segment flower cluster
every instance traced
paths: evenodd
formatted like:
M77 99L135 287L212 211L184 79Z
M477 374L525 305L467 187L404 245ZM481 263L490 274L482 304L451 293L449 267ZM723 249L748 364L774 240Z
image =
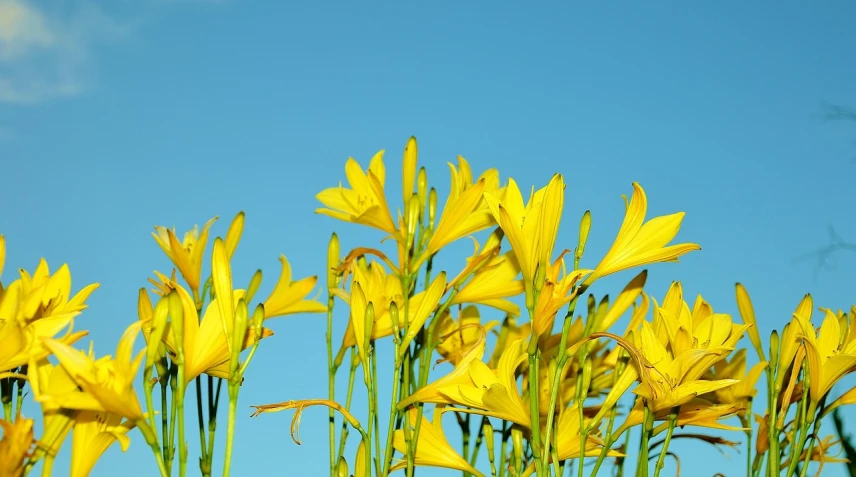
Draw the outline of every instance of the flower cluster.
M188 459L184 404L189 389L199 422L200 474L211 476L221 388L225 382L228 396L224 475L230 472L239 391L257 348L274 334L264 325L269 318L298 313L327 313L328 396L255 406L257 414L294 409L292 436L305 408L326 405L329 413L329 469L331 476L381 477L400 471L411 477L421 465L442 468L473 476L562 476L571 467L578 476L611 470L623 476L631 433L639 438L636 476L660 475L669 456L681 462L671 443L678 437L721 447L737 446L721 432L735 432L746 441L746 476L802 476L829 463L846 461L835 454L836 440L820 435L821 421L840 406L856 402L856 388L832 398L833 386L856 368L856 306L848 311L821 309L821 326L815 329L811 295L801 300L788 323L763 343L749 294L742 285L735 286L739 319L715 310L702 296L687 301L680 281L656 296L645 292L648 265L672 261L701 248L693 243L675 243L684 213L647 218L648 199L642 186L634 182L621 225L602 259L590 260L585 253L593 218L589 210L582 214L575 243L562 245L559 233L567 187L563 175L555 174L543 187L527 189L491 168L477 175L462 156L452 165L449 192L442 207L425 168L419 166L416 139L409 139L402 158L401 206L392 209L383 150L364 168L352 158L344 165L347 182L319 192L320 214L380 231L383 246L359 246L343 254L337 234L329 241L325 274L326 304L307 298L317 286L316 276L296 280L284 255L280 276L266 300L255 299L263 278L258 270L241 289L230 268L245 225L241 212L206 251L214 219L179 238L174 230L155 226L154 239L175 267L170 274L155 272L152 292L140 288L136 318L121 337L114 356L99 357L74 347L87 333L73 327L96 283L73 294L67 265L52 274L44 261L0 290L0 390L3 406L0 475L25 476L37 465L49 476L57 452L71 432L71 476L87 476L103 452L116 441L126 450L132 430L138 430L153 453L161 476L185 475ZM602 278L638 268L617 296L596 298L588 289ZM473 253L441 272L434 261L464 237L473 240ZM20 412L26 386L43 412L41 427ZM365 391L367 409L352 407L359 379ZM758 358L752 365L740 341L746 336ZM378 379L391 377L391 395L382 397ZM354 455L347 444L351 430L360 434ZM340 371L348 374L346 392L336 386ZM752 413L756 398L766 403L766 413ZM147 346L134 354L134 342L141 333ZM5 258L5 242L0 235L0 272ZM334 337L340 312L344 334ZM386 339L392 354L377 351Z

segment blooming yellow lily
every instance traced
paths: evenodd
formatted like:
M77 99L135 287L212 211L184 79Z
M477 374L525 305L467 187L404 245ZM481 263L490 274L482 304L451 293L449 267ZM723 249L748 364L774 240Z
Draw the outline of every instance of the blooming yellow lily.
M666 246L678 233L684 214L683 212L657 217L645 222L647 207L647 198L640 184L633 182L634 190L626 211L624 219L614 243L591 275L586 280L590 283L601 277L630 268L661 262L676 262L681 255L701 248L696 244L688 243Z
M439 320L434 330L434 340L438 343L435 350L448 362L455 366L479 343L484 341L489 330L498 325L498 321L491 321L482 325L478 308L474 306L467 306L460 311L460 317L456 320L448 310L437 318Z
M273 290L264 303L265 318L302 313L322 313L328 311L326 306L313 299L305 299L317 284L317 276L310 276L292 282L291 268L285 256L281 254L280 259L282 267L280 276Z
M118 441L123 452L127 451L130 444L130 439L126 434L135 427L135 423L118 415L106 412L80 411L74 416L74 426L72 436L72 448L70 477L87 477L90 473L101 456L113 443Z
M346 163L345 172L350 188L344 188L340 183L338 187L327 188L315 196L326 207L316 209L316 213L326 215L340 220L364 225L384 231L394 237L400 237L386 200L384 188L385 178L385 167L383 163L384 150L380 150L371 160L368 169L364 172L357 161L350 157Z
M856 341L845 342L846 337L841 328L838 316L830 310L826 310L824 319L819 331L816 336L811 322L803 318L797 318L802 327L810 378L809 383L809 395L812 402L817 403L829 392L836 382L856 368Z
M39 400L47 400L60 407L71 409L109 412L136 422L144 417L133 384L139 367L144 356L144 350L132 358L133 344L141 326L140 322L135 322L126 329L118 343L115 360L108 356L96 360L91 351L87 354L73 348L58 340L45 339L45 344L54 354L83 393L75 392L53 395L43 395Z
M189 231L185 233L183 240L179 242L174 229L169 229L163 226L155 226L155 231L152 235L160 247L178 269L192 291L198 291L200 286L202 262L210 228L218 217L214 217L204 224L201 230L196 225Z
M519 306L508 299L524 292L524 281L515 278L520 274L520 268L513 251L509 251L504 254L490 258L488 262L476 271L472 278L464 284L454 296L451 302L452 305L469 303L486 305L500 310L517 317L520 313Z
M414 457L414 463L418 466L427 466L458 470L465 472L477 477L484 477L484 475L473 467L449 444L442 427L442 405L435 408L433 423L422 415L419 437L416 443ZM393 447L403 454L407 454L407 444L403 429L394 430L393 441ZM402 461L392 466L390 470L395 471L406 467L406 462ZM415 426L417 415L416 409L411 409L411 426Z
M432 255L448 244L496 224L495 220L488 207L485 194L499 195L502 190L499 183L499 172L495 169L487 169L474 183L471 169L468 162L462 157L458 156L458 168L450 163L451 177L450 192L439 220L426 247L426 251L421 259Z
M24 475L24 466L26 458L30 455L30 451L34 443L33 434L34 420L21 418L13 422L9 422L0 418L0 427L3 431L3 437L0 441L0 475L11 477L20 477Z

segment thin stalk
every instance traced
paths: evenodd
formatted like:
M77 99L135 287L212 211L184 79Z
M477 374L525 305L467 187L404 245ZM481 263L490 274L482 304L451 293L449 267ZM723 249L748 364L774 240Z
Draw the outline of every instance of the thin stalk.
M393 436L395 423L398 412L397 403L401 398L399 395L401 389L400 386L402 366L399 342L396 338L395 348L394 369L392 396L390 404L390 413L385 446L385 450L383 468L383 472L379 475L388 475L391 466L393 454Z
M55 457L49 454L46 454L43 461L42 472L42 477L48 477L52 476L52 470L55 459Z
M752 447L753 427L746 416L753 416L752 410L753 398L749 396L747 403L746 415L741 416L742 425L746 430L745 432L747 437L746 441L747 469L746 477L752 477L752 465L753 461L752 454L753 445Z
M539 419L540 416L538 400L539 394L538 383L539 369L538 371L539 363L538 350L536 346L533 352L529 353L529 365L528 376L529 380L528 387L530 406L530 416L532 423L530 444L533 454L536 473L539 477L547 475L548 469L544 468L541 452L542 452Z
M815 443L819 440L819 432L821 421L821 419L816 419L814 422L814 427L812 433L812 438L809 443L801 470L800 471L800 477L806 477L807 472Z
M668 448L670 444L673 433L676 426L679 408L674 408L670 414L667 432L654 471L654 477L659 477L659 475L664 466Z
M185 416L184 412L185 410L184 399L186 390L185 377L185 368L183 350L179 345L177 361L178 365L177 380L177 389L174 397L175 407L177 411L178 443L179 465L179 477L186 477L186 467L188 455L188 450L185 435Z
M327 313L327 327L326 336L328 375L328 399L335 402L335 382L336 370L334 363L332 338L333 328L333 318L334 296L330 293L329 283L328 286ZM328 423L330 467L330 476L335 475L337 465L337 461L335 453L336 449L335 424L335 411L330 407L328 414Z
M509 440L510 434L510 425L508 421L502 421L501 445L500 446L499 468L498 477L505 477L505 473L508 466L506 462L507 458L507 445Z
M470 424L469 413L464 413L467 415L463 416L459 413L454 413L462 433L462 451L461 455L466 459L469 453L470 435ZM469 473L463 470L463 477L469 477Z
M4 412L4 419L8 422L12 422L12 404L13 386L14 386L12 378L2 378L0 381L0 399L2 401Z
M195 379L196 399L197 407L197 417L199 432L200 449L201 455L199 463L201 474L205 477L210 476L210 467L206 468L206 465L208 461L208 454L206 444L206 435L203 406L201 376L197 376Z
M229 402L227 428L226 441L224 455L224 460L223 477L229 477L230 471L234 437L235 426L237 411L238 396L240 387L240 376L239 376L235 383L230 382L228 386Z
M640 441L639 459L637 463L637 477L648 477L648 466L649 442L650 436L653 426L653 422L654 418L653 413L649 411L646 402L643 413L643 426Z
M356 350L353 346L351 349L351 365L349 371L349 376L345 407L346 411L350 411L352 400L355 383L355 372L359 362L356 356ZM339 443L339 447L337 455L337 462L344 454L345 446L349 432L348 421L343 421Z
M167 373L167 379L159 379L161 399L161 437L164 457L168 459L169 457L169 413L167 412L168 406L167 390L169 378ZM168 466L169 469L172 466Z
M15 418L16 420L20 417L23 400L23 389L27 381L19 378L17 381L17 401L15 411ZM25 365L21 367L20 374L25 375L27 374L28 367L29 366Z
M373 349L370 358L372 377L372 385L371 394L372 404L370 407L374 408L373 424L374 432L374 442L377 455L379 455L382 451L380 447L380 434L379 413L377 412L379 399L376 383L378 382L377 373L377 357L376 350ZM374 461L377 475L382 475L382 468L383 464L377 457Z
M214 451L217 416L223 380L222 378L216 378L216 392L214 390L214 382L215 378L209 375L208 378L207 397L209 414L208 421L208 442L207 467L210 474L212 468Z
M169 455L167 458L167 466L170 470L174 461L175 453L175 439L177 416L177 403L176 396L178 392L177 377L177 373L178 367L175 361L172 361L170 369L170 386L172 394L172 406L170 410L169 437Z
M145 440L149 445L154 453L161 477L169 477L169 472L165 464L163 456L161 453L160 446L157 440L155 432L148 425L144 418L136 422L136 425L143 435Z

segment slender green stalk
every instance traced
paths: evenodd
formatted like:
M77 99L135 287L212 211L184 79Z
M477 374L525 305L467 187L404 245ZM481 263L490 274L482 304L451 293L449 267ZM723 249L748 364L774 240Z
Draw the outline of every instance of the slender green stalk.
M529 354L529 367L528 374L529 380L528 387L530 406L530 417L532 421L530 443L534 459L536 473L539 477L548 475L549 469L544 466L544 462L541 455L542 449L539 420L540 416L538 399L539 395L538 383L539 369L539 351L536 345L533 350Z
M500 444L499 468L498 477L505 477L505 473L510 463L509 457L507 454L507 446L510 436L511 427L509 421L502 421L501 446Z
M395 427L395 423L398 412L397 404L401 398L400 394L401 390L400 384L402 380L401 372L403 367L402 358L400 350L400 341L396 332L394 336L395 340L395 345L394 349L395 353L394 362L392 389L390 404L390 413L385 446L384 451L383 472L379 475L388 475L391 466L393 454L393 435ZM397 324L392 325L397 329Z
M13 386L14 386L12 378L2 378L0 381L0 399L2 401L4 412L4 419L8 422L12 422L12 404Z
M15 411L15 419L17 420L20 416L22 408L23 400L23 389L27 382L25 379L19 378L17 380L17 401ZM23 375L27 374L28 367L29 366L25 365L21 367L19 374Z
M206 434L204 417L202 391L201 376L197 376L195 379L196 399L197 407L197 417L199 432L200 449L201 455L199 462L201 474L205 477L210 476L210 467L206 467L208 460L208 455L206 443Z
M144 418L136 422L136 425L143 435L146 442L151 448L156 460L161 477L169 477L169 472L165 464L163 455L161 453L160 446L156 437L156 433L148 425Z
M327 328L325 337L326 341L327 351L328 379L328 399L335 402L335 382L336 370L334 363L332 338L333 330L333 309L335 301L333 296L330 292L330 284L328 284L327 313ZM330 466L330 475L335 475L337 464L336 454L335 419L335 411L329 407L328 418L328 423Z
M640 443L639 459L637 463L637 477L648 477L649 457L648 459L649 449L649 441L653 426L654 416L652 412L649 410L646 402L643 413L643 425Z
M800 477L806 477L807 472L811 458L815 443L819 440L819 432L821 421L821 419L816 419L813 426L812 437L806 450L806 455L802 467L800 471Z
M374 443L377 455L380 455L382 451L380 445L380 429L378 407L378 396L377 385L378 381L377 376L377 357L376 350L373 349L369 358L371 366L371 381L372 379L371 396L372 402L369 407L374 409L373 418L373 424L369 427L373 427L374 431ZM382 475L382 468L383 464L379 459L375 459L376 475Z
M469 453L470 439L471 441L470 432L470 423L469 414L467 413L463 416L459 413L454 413L462 433L462 450L461 454L464 458L466 460ZM470 474L466 471L463 471L463 477L469 477Z
M207 396L209 417L208 415L208 425L207 466L209 473L212 471L216 431L217 425L217 417L219 401L223 379L221 378L214 378L209 375L208 378ZM214 390L214 382L216 379L216 393Z
M161 401L161 437L164 457L168 459L169 453L169 415L167 411L168 407L167 389L169 378L168 372L166 379L159 378Z
M670 414L667 431L654 471L654 477L659 477L660 473L663 468L665 463L665 459L677 421L679 408L674 408Z
M170 410L169 439L169 455L167 458L167 468L172 470L172 465L174 461L176 449L175 442L176 426L178 413L177 402L175 397L178 393L177 374L178 367L174 360L170 368L170 386L172 394L172 406Z
M230 473L231 462L234 438L235 425L237 414L237 409L238 397L240 386L240 376L238 376L235 383L230 382L228 386L229 402L227 428L226 441L226 445L224 453L224 460L223 477L229 477Z
M179 477L185 477L186 473L186 467L188 456L188 450L185 435L185 426L184 428L185 417L184 413L185 409L184 398L186 390L185 379L185 369L183 352L179 350L178 365L178 377L177 390L174 396L174 400L177 411L178 444L179 464Z
M356 350L353 346L351 349L351 365L349 371L349 376L345 407L346 411L350 411L352 400L355 383L355 376L357 367L359 363ZM344 421L342 424L342 428L339 443L339 447L337 455L337 462L344 454L345 446L349 432L348 422Z

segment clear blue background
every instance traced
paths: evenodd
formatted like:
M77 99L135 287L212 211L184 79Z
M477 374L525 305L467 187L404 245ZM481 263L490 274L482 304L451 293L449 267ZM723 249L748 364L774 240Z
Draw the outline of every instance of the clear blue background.
M856 105L854 50L856 6L853 2L602 2L597 5L557 3L429 2L421 6L309 2L38 2L5 0L41 17L50 41L23 41L20 32L0 40L0 179L3 201L0 230L8 238L5 281L13 280L17 266L32 269L43 255L54 268L69 262L77 289L93 281L102 283L77 325L90 330L99 353L111 353L122 330L136 318L136 295L154 269L167 272L171 266L149 234L156 223L184 230L220 214L214 233L222 235L235 212L246 210L247 226L233 266L237 283L245 283L257 267L266 271L265 295L279 272L278 253L287 254L297 276L323 273L326 244L331 231L339 231L344 248L377 244L382 235L314 214L316 192L344 180L343 164L349 155L365 164L374 152L386 147L391 204L398 207L401 152L410 134L419 138L420 160L444 197L448 187L447 163L460 153L479 171L493 166L525 187L543 186L556 171L568 180L564 224L557 247L574 248L579 215L591 208L595 224L584 265L594 266L610 244L624 212L621 197L638 180L648 191L651 214L687 211L679 240L698 242L704 248L676 265L653 266L647 292L661 298L672 279L683 281L688 298L702 292L718 311L736 313L733 282L742 281L751 292L765 337L773 327L781 328L804 293L811 292L817 305L846 309L853 301L855 255L844 252L832 258L837 267L817 271L817 260L794 260L828 243L831 223L843 237L856 240L852 211L856 123L825 121L824 102ZM270 324L277 335L262 345L242 391L241 406L326 395L323 315L280 318ZM289 413L239 419L233 475L323 475L327 468L326 412L317 409L304 415L300 448L288 438ZM714 450L685 442L673 446L683 457L683 475L741 474L744 456L732 450L728 461ZM92 474L138 476L155 475L154 461L137 432L128 456L111 447ZM615 294L634 273L626 273L600 285L594 292ZM844 475L842 467L829 466L823 475ZM454 272L461 262L449 259L441 263ZM344 316L337 316L337 333L342 333ZM60 476L68 454L56 464ZM28 38L47 38L40 29ZM675 472L669 460L664 476Z

